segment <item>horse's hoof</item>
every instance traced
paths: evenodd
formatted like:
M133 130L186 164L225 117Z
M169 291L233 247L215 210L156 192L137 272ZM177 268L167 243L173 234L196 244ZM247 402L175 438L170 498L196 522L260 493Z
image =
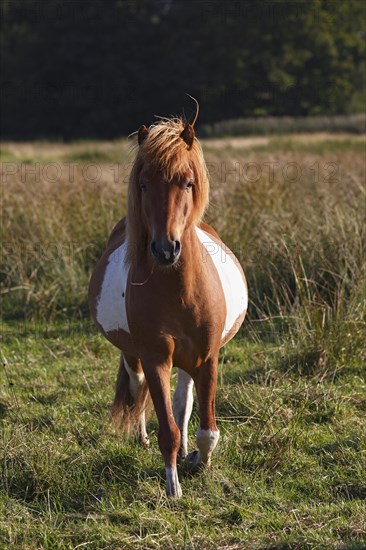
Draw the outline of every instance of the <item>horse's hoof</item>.
M197 450L188 454L185 459L185 463L187 467L187 468L190 472L194 473L198 471L204 466L201 460L200 452Z
M180 467L184 462L186 457L186 452L181 449L178 452L177 459L177 463Z
M141 438L140 441L140 443L145 450L150 451L150 442L149 438Z
M181 487L179 481L177 470L175 467L166 467L166 495L171 498L182 498L182 492Z
M182 490L179 484L179 487L174 491L169 491L169 493L167 489L166 493L168 498L175 499L180 499L182 496Z

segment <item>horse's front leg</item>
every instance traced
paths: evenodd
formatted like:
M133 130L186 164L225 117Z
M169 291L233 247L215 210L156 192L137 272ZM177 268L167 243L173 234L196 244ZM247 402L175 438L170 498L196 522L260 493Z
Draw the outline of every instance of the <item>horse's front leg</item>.
M218 442L220 433L216 425L215 408L215 403L217 382L218 360L218 354L209 358L200 365L195 381L200 414L200 426L196 434L196 443L199 450L191 453L187 456L188 465L193 469L195 469L202 465L207 467L210 466L212 452L215 448Z
M177 471L177 455L180 444L180 431L175 422L173 414L170 393L170 381L172 365L171 358L170 359L145 355L141 357L143 368L158 419L159 425L158 443L165 462L166 478L166 492L169 497L181 498L182 494Z
M188 423L192 412L193 402L193 380L189 374L178 368L178 379L173 401L173 407L175 419L181 433L181 440L178 458L180 460L186 457L187 453L188 433Z

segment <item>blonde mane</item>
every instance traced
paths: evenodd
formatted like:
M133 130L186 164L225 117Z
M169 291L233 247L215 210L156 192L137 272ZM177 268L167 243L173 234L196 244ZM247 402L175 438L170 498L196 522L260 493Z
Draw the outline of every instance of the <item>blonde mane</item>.
M188 164L194 173L194 185L193 189L194 205L194 223L197 224L201 220L208 203L209 187L208 174L201 146L198 140L195 136L190 150L181 135L187 123L181 118L175 117L167 119L162 118L150 126L147 136L138 148L136 156L129 179L127 214L127 230L129 242L129 249L128 260L135 263L147 246L147 232L144 226L141 213L141 191L139 183L139 177L143 166L148 165L163 172L168 181L172 180L174 176L181 175L186 171Z

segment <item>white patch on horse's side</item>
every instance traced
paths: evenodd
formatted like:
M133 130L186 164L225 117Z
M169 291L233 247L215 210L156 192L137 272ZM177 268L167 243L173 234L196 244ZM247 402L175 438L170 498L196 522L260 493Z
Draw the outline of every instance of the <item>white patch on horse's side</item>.
M181 433L181 440L182 458L186 456L187 452L188 436L188 423L192 412L193 402L193 380L190 375L181 369L178 369L178 380L173 399L173 410L175 419Z
M199 239L205 248L207 254L211 257L219 275L225 298L227 314L224 329L222 335L222 340L230 332L236 328L234 326L236 321L248 307L248 297L247 288L240 271L231 255L226 253L223 247L216 243L209 235L196 226L196 231Z
M97 304L97 310L96 317L97 321L102 327L105 332L121 329L129 333L129 329L126 308L126 291L129 268L126 262L127 244L127 240L123 244L113 251L109 257L106 267L99 297Z
M180 484L176 467L166 467L166 490L167 496L178 498L182 497L182 492Z
M200 459L204 464L209 465L212 452L215 448L218 442L220 435L219 430L215 431L211 430L206 430L199 428L196 434L196 441L200 454Z

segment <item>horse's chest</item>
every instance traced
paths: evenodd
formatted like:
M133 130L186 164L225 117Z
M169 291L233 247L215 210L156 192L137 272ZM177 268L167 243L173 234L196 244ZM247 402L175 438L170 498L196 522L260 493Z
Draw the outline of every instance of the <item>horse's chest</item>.
M129 267L126 262L127 244L126 241L111 253L106 263L96 307L96 319L105 333L121 329L126 332L131 333L128 321L126 299ZM246 284L241 270L238 266L233 255L227 252L205 232L197 228L197 234L205 252L203 262L209 262L211 257L213 267L216 271L224 296L226 311L226 316L222 336L223 340L229 332L234 334L239 327L234 327L237 321L247 309L248 301ZM174 315L164 321L178 323L179 318ZM157 310L163 311L161 305ZM207 285L211 284L207 280Z
M111 253L106 264L96 309L96 320L102 327L104 332L108 332L121 329L130 333L127 317L126 304L126 293L129 268L126 262L127 242L125 242Z

